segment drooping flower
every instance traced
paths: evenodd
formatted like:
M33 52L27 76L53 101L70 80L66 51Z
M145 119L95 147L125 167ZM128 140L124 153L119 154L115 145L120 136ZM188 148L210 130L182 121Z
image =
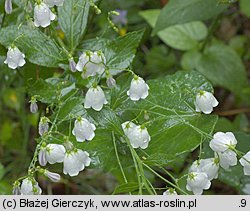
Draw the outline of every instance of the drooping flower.
M40 4L36 4L34 10L34 24L37 28L38 27L40 26L44 28L50 25L51 23L51 21L55 20L56 16L54 13L52 13L48 6L45 3L41 2Z
M237 154L233 151L229 149L223 152L217 152L217 154L219 158L220 162L220 166L226 170L228 170L230 166L234 166L237 165Z
M242 166L243 166L243 170L245 175L250 175L250 151L246 153L239 161Z
M148 93L149 87L141 77L137 76L136 76L132 79L129 91L127 91L127 95L129 96L131 100L136 101L140 100L141 99L145 99L148 95Z
M59 174L51 172L47 170L45 170L44 173L45 176L49 178L52 182L59 182L61 178L61 176Z
M3 62L8 65L8 67L12 69L16 69L17 67L21 67L26 63L24 57L25 59L25 55L15 46L13 46L8 48L7 57L5 61Z
M87 51L88 52L84 52L80 57L78 62L76 66L76 69L81 72L83 72L82 75L83 78L87 78L91 76L95 76L97 74L101 75L105 71L106 59L104 55L101 51L97 51L93 52Z
M5 11L7 14L11 14L12 12L12 0L5 0Z
M105 95L103 91L100 86L96 86L89 88L89 89L86 94L84 105L85 108L92 108L97 111L100 111L103 107L103 105L108 103L105 97Z
M228 132L224 133L222 132L218 132L214 134L213 138L210 142L209 145L212 150L216 152L223 152L230 148L234 148L236 146L237 142L237 141L233 133L232 132Z
M218 177L219 165L219 159L217 158L206 158L208 159L203 159L195 161L191 166L189 170L189 172L201 172L206 173L209 180L212 180L217 178Z
M205 91L201 91L197 94L195 103L196 111L198 112L202 112L206 114L210 114L213 110L213 107L215 107L219 104L217 100L213 95L212 93Z
M202 172L190 172L188 175L186 188L187 188L188 191L192 191L195 195L201 195L203 192L203 190L206 190L210 188L211 184L210 180L208 178L207 174Z
M74 150L67 152L64 158L64 162L63 172L64 174L68 174L71 176L76 176L78 175L80 171L84 170L85 166L89 166L91 162L91 160L89 157L89 153L86 153L88 152L77 149L75 150Z
M62 163L64 159L66 151L64 146L63 145L55 144L48 144L47 146L42 148L40 151L38 156L40 165L43 166L45 166L47 163L48 162L51 164L58 163Z
M95 125L91 123L86 119L84 118L79 118L81 119L76 119L75 122L74 129L73 127L72 134L77 138L75 139L79 142L82 142L86 140L90 141L91 140L95 137L95 132L94 132L96 129Z
M125 135L127 136L131 133L133 128L137 126L137 125L132 122L128 121L125 122L121 124L123 125L121 125Z
M38 131L40 136L42 136L46 133L48 132L49 128L49 123L48 125L49 119L46 117L41 117L38 127Z
M128 138L130 142L132 147L134 148L138 148L145 149L147 148L149 143L151 139L151 138L148 132L146 127L144 126L140 126L133 124L135 123L128 122L126 122L122 124L122 127L125 134Z
M163 195L178 195L176 191L172 188L170 188L164 192L163 191Z
M49 7L58 6L63 6L64 0L44 0L44 3L48 5Z
M34 178L27 178L23 180L21 186L21 195L39 195L43 192L42 191L37 182Z

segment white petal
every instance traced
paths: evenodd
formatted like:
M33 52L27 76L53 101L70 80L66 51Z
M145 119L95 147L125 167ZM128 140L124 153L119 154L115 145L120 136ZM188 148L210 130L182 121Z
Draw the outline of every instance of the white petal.
M66 150L65 149L63 145L53 144L49 144L48 146L47 144L46 158L47 160L50 164L59 163L63 162Z

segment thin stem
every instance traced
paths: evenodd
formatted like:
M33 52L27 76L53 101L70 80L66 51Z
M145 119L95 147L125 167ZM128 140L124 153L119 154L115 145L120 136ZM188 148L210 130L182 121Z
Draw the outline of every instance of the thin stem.
M176 189L180 191L182 193L186 195L188 195L188 193L187 193L180 188L176 185L166 179L159 174L147 165L148 164L143 163L143 165L147 168L158 177L164 181L168 184L172 186Z
M112 130L112 138L115 151L115 153L117 160L119 166L123 177L125 183L128 183L128 180L127 179L121 163L118 153L116 143L114 132Z

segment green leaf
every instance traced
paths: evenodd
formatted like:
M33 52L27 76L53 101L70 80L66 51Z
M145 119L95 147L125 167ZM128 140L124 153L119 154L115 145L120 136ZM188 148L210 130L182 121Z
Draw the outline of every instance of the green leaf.
M243 14L250 18L250 1L248 0L240 0L240 9Z
M74 118L72 117L83 116L86 112L83 106L83 97L70 97L69 100L65 101L62 105L60 111L58 115L58 119L60 120L64 120L64 121Z
M168 45L176 49L181 50L189 50L198 47L199 41L204 39L207 35L207 28L202 22L197 21L184 24L179 25L171 26L157 33L161 40ZM155 25L158 17L160 13L160 10L147 10L140 13L140 15L154 28Z
M65 37L69 46L71 50L73 50L77 47L83 36L86 29L88 18L90 5L88 0L71 0L69 1L65 1L62 7L58 7L58 18L59 24L62 30L65 34Z
M153 32L155 34L160 31L170 26L178 24L181 24L193 21L202 20L206 20L214 17L219 14L225 10L227 6L221 4L219 5L217 0L208 0L210 1L204 0L170 0L170 2L166 4L166 6L162 9Z
M113 195L117 194L126 193L132 192L138 190L139 188L139 187L138 183L134 182L129 182L131 183L125 183L117 186L113 193Z
M113 40L109 40L100 38L95 39L85 40L82 47L87 50L101 50L103 51L106 58L107 64L107 65L111 71L114 70L117 74L118 70L125 69L131 64L135 56L137 47L138 47L142 38L144 31L145 30L139 30L141 31L136 31L128 33L125 36L119 37Z
M128 33L125 36L119 37L107 43L104 53L107 61L107 65L111 68L115 68L124 69L128 67L132 62L135 56L136 50L139 45L143 35L144 31L145 30L139 30L141 31L136 31Z
M0 30L0 43L7 48L13 43L23 52L28 60L32 63L48 67L56 67L67 58L67 57L54 41L36 28L32 28L24 25L20 27L16 26L9 26Z
M151 141L148 148L145 150L148 156L147 160L163 160L162 157L165 157L166 162L171 162L173 157L195 149L200 144L204 137L213 132L217 120L217 116L211 115L202 115L195 112L194 103L198 90L205 90L213 93L213 89L203 76L196 72L179 72L174 75L160 79L147 81L150 88L150 94L146 99L138 102L132 102L126 95L126 91L121 87L112 93L111 106L114 110L120 114L124 122L135 118L135 116L140 124L146 124L148 130L152 140ZM143 112L146 112L149 118L148 123L144 118ZM122 83L126 84L125 79L121 78ZM126 90L127 85L124 85Z
M241 94L243 89L247 86L247 77L245 68L243 62L239 56L234 50L227 46L222 44L214 44L206 49L197 62L196 67L197 71L198 71L208 78L213 84L221 86L228 89L236 94Z

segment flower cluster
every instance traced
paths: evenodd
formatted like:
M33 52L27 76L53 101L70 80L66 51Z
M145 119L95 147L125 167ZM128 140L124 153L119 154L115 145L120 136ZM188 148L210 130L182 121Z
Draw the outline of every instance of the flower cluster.
M220 132L216 132L213 137L209 144L210 148L214 151L215 157L213 158L201 159L194 162L189 169L189 172L187 180L187 184L186 186L187 190L191 191L195 194L202 194L203 190L209 189L211 185L211 181L218 178L218 174L220 166L227 171L231 166L237 165L237 151L235 148L237 144L237 140L232 132L225 132L227 133ZM244 168L244 175L250 175L250 152L246 153L239 161Z

